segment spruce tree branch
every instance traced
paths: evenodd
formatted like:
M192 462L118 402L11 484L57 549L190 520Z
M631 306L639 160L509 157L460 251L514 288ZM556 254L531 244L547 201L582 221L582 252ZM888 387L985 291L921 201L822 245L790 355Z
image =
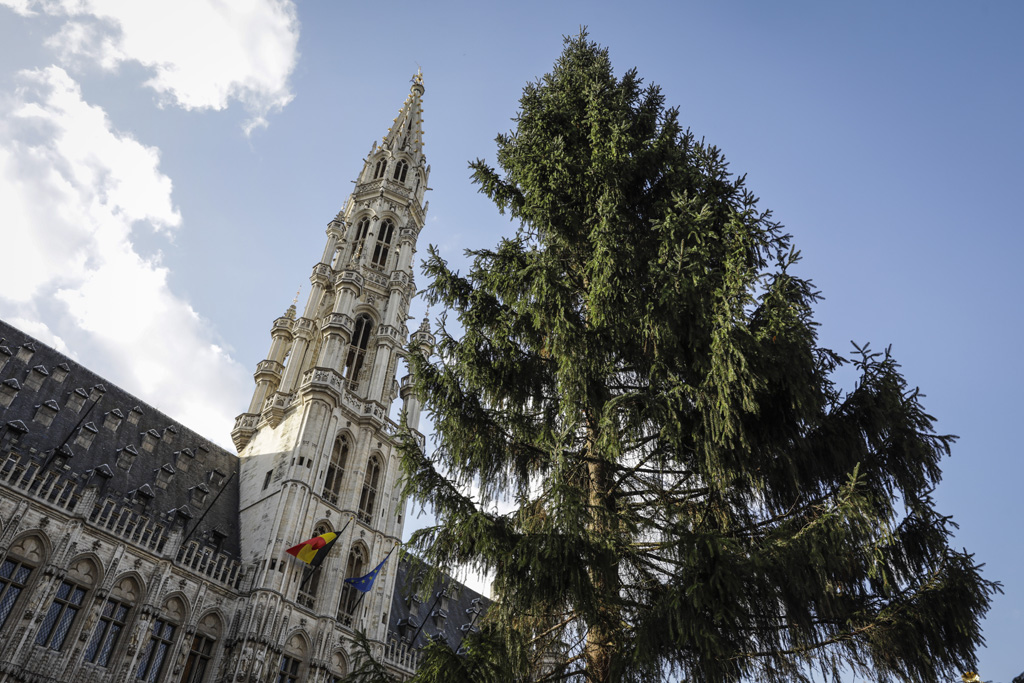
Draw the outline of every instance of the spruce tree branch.
M570 623L578 618L577 612L571 612L568 618L559 623L547 629L543 632L539 634L529 641L528 645L532 645L537 641L545 637L554 631Z

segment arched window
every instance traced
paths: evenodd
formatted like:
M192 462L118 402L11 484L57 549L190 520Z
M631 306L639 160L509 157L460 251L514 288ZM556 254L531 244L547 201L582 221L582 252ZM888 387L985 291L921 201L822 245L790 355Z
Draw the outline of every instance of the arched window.
M36 637L36 644L56 651L60 651L84 603L86 594L96 584L98 571L94 562L86 557L74 563L61 584L53 601L49 607Z
M307 565L303 567L299 588L297 601L301 605L309 609L313 609L318 591L321 571L320 567L311 567ZM313 536L317 537L332 531L326 524L319 524L314 529Z
M352 341L349 346L349 350L344 369L344 378L349 388L355 388L358 382L358 377L364 361L373 324L372 319L366 314L361 314L356 319Z
M11 613L19 597L28 584L32 571L42 563L44 552L42 542L34 536L27 536L15 542L11 547L6 557L0 565L0 630L2 630L7 618Z
M331 666L327 681L330 683L341 683L346 674L348 668L346 662L344 653L340 651L333 652L331 660Z
M352 260L358 260L361 256L371 223L371 217L365 216L356 224L355 236L353 241L354 245Z
M302 636L295 634L288 641L282 656L277 677L274 683L296 683L301 680L300 675L301 666L306 657L306 645Z
M330 462L328 466L325 480L322 492L322 496L330 503L334 505L338 503L349 447L345 436L339 435L333 446Z
M84 656L85 661L104 667L107 667L118 644L121 633L125 630L131 608L135 605L141 592L137 580L127 577L118 582L112 590L109 598L105 601L97 624Z
M347 626L351 626L355 610L362 593L348 583L343 583L337 614L337 619ZM346 568L345 578L361 577L364 573L366 561L365 552L360 544L351 549Z
M394 179L404 183L405 182L408 170L408 164L403 160L399 160L396 165L393 175Z
M359 507L359 519L364 522L369 523L372 517L381 469L378 458L374 455L369 459L360 498Z
M155 683L160 677L168 652L172 649L177 630L184 619L185 613L185 605L178 597L172 597L165 604L160 614L154 616L149 639L140 657L136 678L151 683Z
M374 173L374 179L381 178L385 175L387 167L387 160L384 158L380 158L377 162Z
M193 637L189 653L181 679L181 683L203 683L209 669L216 643L221 633L221 622L217 615L211 612L204 617L198 624L196 633Z
M378 232L377 239L371 263L372 266L379 269L384 269L387 259L394 232L394 223L389 219L385 219L382 223Z

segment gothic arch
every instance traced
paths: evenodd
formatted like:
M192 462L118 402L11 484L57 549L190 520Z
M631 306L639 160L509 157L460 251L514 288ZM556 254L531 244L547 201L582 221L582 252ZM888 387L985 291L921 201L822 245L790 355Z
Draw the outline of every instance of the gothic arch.
M91 589L99 588L102 584L104 569L102 560L93 552L87 552L76 555L68 562L67 567L66 579Z
M376 327L380 324L378 320L379 314L376 308L367 303L360 303L352 307L352 313L354 319L363 314L369 315L372 325L372 334L376 334Z
M336 531L333 523L328 517L321 517L313 525L313 535L315 536L330 532L332 533ZM319 531L319 529L324 529L324 531Z
M183 626L188 623L189 616L191 612L191 607L187 596L184 592L176 590L165 596L161 602L160 614L172 623L178 626Z
M41 566L52 553L52 545L47 535L40 530L30 530L18 535L8 548L7 555L26 561L36 567Z
M134 570L130 570L116 575L111 583L111 594L112 596L119 586L127 580L131 580L135 583L138 595L133 601L136 604L142 604L147 593L146 584L145 580L140 573ZM130 597L127 594L123 597ZM123 592L127 588L122 588Z
M0 580L0 629L4 628L8 619L15 611L15 607L23 608L25 601L30 599L30 595L39 578L41 567L49 555L46 538L43 534L33 531L24 533L15 539L4 556L0 554L0 558L4 573Z
M286 653L291 653L298 656L304 662L308 660L311 654L312 640L303 628L298 628L291 631L288 636L284 641L285 644L283 650Z
M372 225L378 218L374 210L367 208L363 208L356 211L348 224L348 235L345 237L355 238L359 233L360 223L363 219L367 219Z
M381 222L388 219L395 223L397 229L401 223L403 218L397 212L392 210L389 208L384 208L376 218Z
M305 679L311 652L310 646L311 640L301 629L293 630L285 642L278 667L279 672L275 680L287 683L296 683Z
M354 551L360 552L365 562L368 561L369 555L369 549L364 540L362 539L357 539L350 545L349 549L350 553Z
M228 621L222 610L218 608L210 608L203 612L196 620L195 625L196 631L205 635L211 636L216 640L222 640L225 634L225 628Z
M344 650L339 648L332 652L330 662L331 671L333 675L342 677L348 674L349 670L349 664L347 655Z
M407 177L410 166L410 164L403 154L393 165L393 170L391 174L392 179L404 184Z

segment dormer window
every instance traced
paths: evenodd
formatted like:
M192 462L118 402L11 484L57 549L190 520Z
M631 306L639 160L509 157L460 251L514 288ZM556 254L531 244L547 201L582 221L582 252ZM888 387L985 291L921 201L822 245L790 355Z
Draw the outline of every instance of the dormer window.
M142 448L147 452L153 452L157 443L160 441L160 434L153 429L152 429L142 434Z
M29 373L25 380L25 386L30 389L35 390L39 390L43 381L49 374L47 370L42 365L36 365Z
M116 465L120 468L126 470L130 470L135 460L138 456L138 452L134 445L129 445L124 448L117 451L117 460Z
M47 427L52 423L59 410L59 407L54 400L49 400L38 406L34 420L42 425L42 426Z
M17 380L11 378L0 384L0 407L5 408L9 407L17 395L21 388Z
M175 465L179 471L187 472L190 464L195 458L194 452L189 448L185 448L175 452Z
M205 484L201 483L190 489L190 500L191 504L200 507L204 505L210 492L209 488Z
M54 468L59 469L64 467L73 456L73 453L70 448L65 444L63 444L54 453L52 463Z
M85 449L90 448L96 435L98 430L92 422L88 422L81 428L74 444Z
M0 452L5 452L19 442L24 434L28 433L28 427L20 420L15 420L6 423L6 429L4 429L0 438Z
M128 416L128 420L130 424L138 424L143 412L139 406L135 406L130 412Z
M53 380L58 383L62 383L70 371L70 366L66 363L61 363L53 369L52 376Z
M217 468L214 468L210 473L209 478L212 486L219 486L224 480L226 476L224 472Z
M123 420L124 416L119 409L115 409L105 414L104 418L103 427L112 431L116 432Z
M161 489L166 489L175 472L174 468L169 463L156 470L156 486Z
M446 621L448 617L448 613L446 609L437 609L432 612L432 616L439 631L442 631L445 627Z
M386 264L394 231L394 223L389 219L385 219L382 223L378 232L377 240L372 258L371 265L376 268L383 270Z
M373 177L375 179L381 178L385 175L387 168L387 159L382 158L377 161Z
M413 593L408 599L408 605L410 616L410 618L417 616L419 613L420 608L422 604L422 601L417 593Z
M393 175L393 179L397 180L404 183L405 182L408 170L408 164L403 160L399 160L396 165Z
M88 396L84 389L78 388L70 393L67 403L67 407L75 412L79 412L84 404Z
M16 361L22 363L27 363L35 352L36 350L32 341L22 345L19 349L16 356Z

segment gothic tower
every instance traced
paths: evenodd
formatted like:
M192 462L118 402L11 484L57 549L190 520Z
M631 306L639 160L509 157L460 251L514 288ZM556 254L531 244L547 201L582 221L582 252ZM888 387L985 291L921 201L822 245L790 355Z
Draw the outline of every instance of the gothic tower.
M397 487L398 471L394 440L398 425L388 417L395 398L402 397L405 419L418 438L419 402L406 381L396 382L396 368L409 334L406 324L410 299L415 291L412 269L416 240L424 224L427 205L423 200L430 170L423 153L421 100L425 90L419 73L396 119L379 146L375 141L345 207L327 225L324 253L312 269L311 290L300 317L294 305L272 324L270 352L256 367L256 387L248 411L237 417L232 436L240 456L241 558L255 571L252 596L237 638L245 641L243 657L261 663L287 660L290 647L301 658L328 667L346 630L364 629L371 639L384 641L398 561L389 561L365 596L343 583L343 578L367 574L401 540L403 523ZM320 571L313 574L284 550L326 530L340 535ZM412 334L412 344L431 345L434 340L425 327Z

